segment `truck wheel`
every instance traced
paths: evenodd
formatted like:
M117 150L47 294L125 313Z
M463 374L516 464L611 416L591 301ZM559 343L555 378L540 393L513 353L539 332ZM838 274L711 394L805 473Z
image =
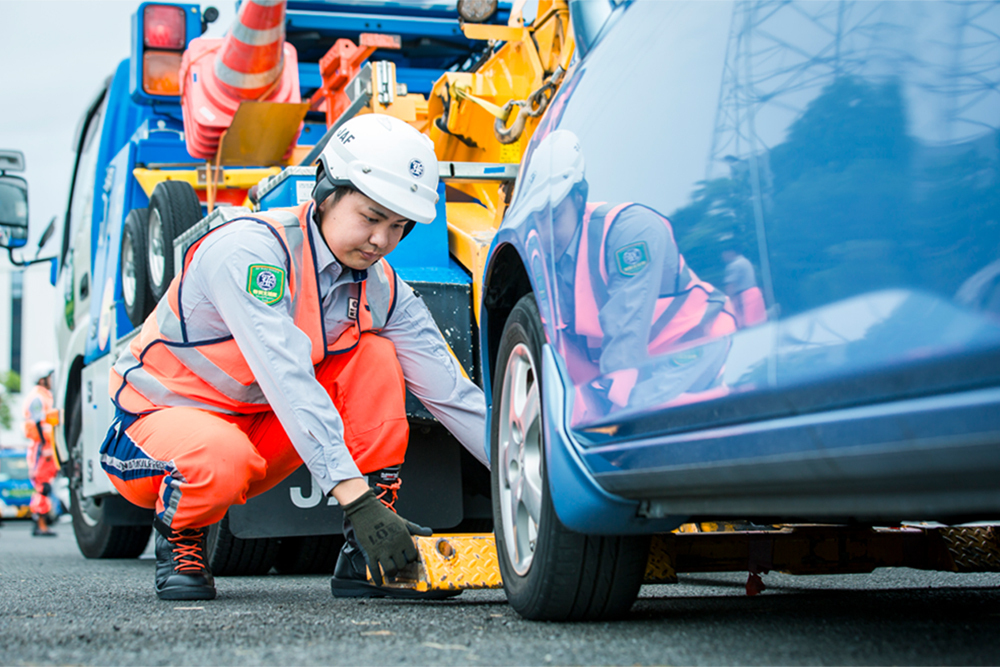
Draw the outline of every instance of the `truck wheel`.
M229 527L229 515L227 514L220 522L210 527L206 542L206 550L209 555L209 562L212 573L217 576L250 576L267 574L273 565L278 553L279 540L275 538L243 539L235 537Z
M499 349L494 385L491 439L493 504L496 544L505 592L512 607L526 619L557 621L608 619L625 614L635 601L643 579L649 547L649 537L589 536L572 532L561 524L552 505L546 469L542 428L541 355L544 334L535 299L529 293L517 303L505 325Z
M148 255L149 285L154 298L158 301L166 291L174 275L174 240L202 218L201 205L193 189L188 183L181 181L163 181L156 186L150 199L148 222Z
M325 535L282 538L274 568L281 574L332 574L344 539L342 535Z
M70 509L75 537L80 550L86 558L97 559L124 558L136 558L146 549L152 529L151 525L133 526L112 525L106 520L104 504L102 498L85 498L82 494L82 453L83 449L82 416L82 404L79 396L71 409L67 435L70 446L68 468L71 500Z
M126 217L122 234L120 264L122 295L126 312L133 326L139 327L152 310L156 302L149 288L147 235L148 215L148 208L140 208L131 210Z

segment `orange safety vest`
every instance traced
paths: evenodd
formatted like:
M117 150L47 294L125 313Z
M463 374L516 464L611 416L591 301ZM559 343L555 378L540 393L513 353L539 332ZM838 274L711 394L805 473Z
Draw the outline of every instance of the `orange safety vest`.
M672 286L661 286L661 292L655 304L648 340L648 353L654 356L665 352L674 344L722 336L736 331L736 322L727 296L708 283L701 281L687 265L682 255L678 253L678 269ZM627 208L638 204L626 203L608 209L604 203L588 203L585 210L582 230L575 268L575 333L587 337L590 349L600 348L604 336L599 319L599 311L609 299L607 288L609 280L606 263L606 241L613 222ZM652 209L648 209L664 224L672 242L675 243L672 228L668 220Z
M46 451L43 455L52 455L50 450L53 440L53 428L46 418L53 410L54 400L50 390L40 385L36 385L29 390L23 402L24 433L26 437L36 443L42 442L44 437L44 444ZM41 421L43 433L40 434L36 423L32 418L30 406L36 396L41 400L44 415Z
M219 412L240 414L266 411L270 407L232 335L221 338L193 341L188 339L185 319L180 307L180 292L192 258L211 230L187 250L182 271L172 281L165 296L111 370L110 393L117 406L126 412L138 414L164 407L187 406ZM367 278L357 284L359 307L355 309L354 324L328 346L325 341L325 334L310 220L311 202L291 209L278 209L231 220L218 228L238 220L253 220L268 227L282 244L289 257L287 285L295 325L307 335L312 343L310 363L317 365L328 355L348 351L356 346L363 332L378 332L386 324L395 302L395 273L384 259L369 268Z

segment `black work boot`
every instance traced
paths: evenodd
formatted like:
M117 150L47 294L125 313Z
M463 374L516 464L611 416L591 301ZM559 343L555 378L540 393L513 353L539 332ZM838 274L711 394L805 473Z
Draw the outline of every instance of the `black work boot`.
M155 530L155 550L156 560L155 587L157 596L163 600L210 600L216 597L214 579L208 564L205 545L208 528L193 528L173 530L157 519L154 523Z
M34 520L34 527L32 532L32 536L37 537L55 537L56 533L52 531L48 528L48 524L45 518L41 516L37 516Z
M343 526L345 542L340 551L331 582L333 596L341 598L364 598L387 597L407 599L443 599L460 594L462 590L442 590L420 591L388 587L380 587L368 580L366 557L358 544L351 521L345 517ZM399 465L368 474L369 484L381 502L395 512L394 506L401 483L399 476Z

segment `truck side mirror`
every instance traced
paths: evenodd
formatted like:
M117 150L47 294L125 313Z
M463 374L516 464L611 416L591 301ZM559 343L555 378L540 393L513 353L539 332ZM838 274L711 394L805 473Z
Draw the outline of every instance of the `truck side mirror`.
M28 189L27 182L23 178L4 174L0 176L0 247L11 249L23 247L27 243L28 233Z

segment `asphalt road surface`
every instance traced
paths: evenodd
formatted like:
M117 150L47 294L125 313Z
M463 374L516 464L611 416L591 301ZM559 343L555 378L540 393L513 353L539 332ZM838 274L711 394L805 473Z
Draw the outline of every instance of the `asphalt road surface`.
M717 664L950 665L1000 664L1000 575L931 573L889 568L870 575L795 577L771 573L763 578L768 589L752 599L744 595L745 574L683 576L677 585L646 586L627 620L608 623L551 624L522 621L506 603L503 591L468 591L454 600L436 603L334 600L326 576L267 576L217 579L218 599L211 602L160 602L154 597L151 549L140 560L88 561L78 553L69 524L59 523L57 539L31 538L30 523L7 521L0 530L0 664L161 665L384 665L713 665Z

